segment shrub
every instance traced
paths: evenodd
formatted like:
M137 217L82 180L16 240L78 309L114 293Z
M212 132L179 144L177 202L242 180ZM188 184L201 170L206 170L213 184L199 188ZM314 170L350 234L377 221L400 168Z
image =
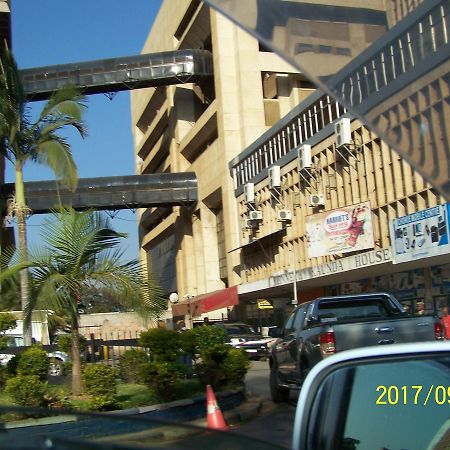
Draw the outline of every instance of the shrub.
M57 349L58 350L66 353L71 356L72 346L72 338L70 334L62 334L60 335L59 335L56 341ZM81 353L85 351L87 347L87 340L84 336L80 335L79 334L79 339L80 351Z
M3 312L1 313L0 314L0 349L2 349L6 347L8 343L9 337L4 335L4 332L10 329L15 328L16 324L16 320L14 316L10 313Z
M2 366L0 366L0 389L3 389L5 385L7 377L7 368Z
M171 330L163 328L155 328L146 331L141 334L139 340L139 345L148 349L150 353L150 361L156 361L175 362L178 356L181 352L181 333Z
M149 358L145 351L140 349L130 349L123 353L119 358L119 375L120 379L128 383L141 383L143 382L141 374L141 366L148 362Z
M47 383L42 381L37 375L18 375L18 376L8 379L6 383L6 392L9 393L16 403L23 406L34 407L39 407L45 405L45 394Z
M86 408L90 410L101 411L105 411L112 410L116 407L117 403L115 396L107 395L102 395L98 396L95 396L87 400Z
M242 384L245 376L250 367L250 361L245 351L241 349L233 348L229 349L225 358L223 362L223 370L224 374L227 384L232 386L236 386Z
M185 375L186 370L184 366L175 362L159 361L154 361L141 366L141 375L144 382L154 393L161 401L171 401L176 395L180 385Z
M83 376L85 385L85 389L88 394L94 397L99 396L110 396L114 397L116 393L116 373L114 368L105 365L90 364L84 367Z
M197 354L201 355L203 353L210 350L218 345L224 344L226 341L226 332L221 328L214 326L201 326L188 330L181 334L183 345L184 350L194 356Z
M19 360L21 355L17 354L7 362L6 367L6 376L7 378L16 376L17 374Z
M218 389L226 383L226 376L223 370L223 366L230 349L226 344L216 344L215 346L203 351L201 354L201 358L196 366L198 379L205 385L210 384L214 389Z
M35 345L22 352L20 356L16 362L17 364L17 375L35 375L42 381L46 380L49 368L49 360L46 352L39 345Z
M215 389L219 389L225 386L235 386L241 384L250 365L248 358L245 352L239 349L235 349L226 344L226 332L221 328L213 326L201 326L182 333L183 344L183 349L192 355L197 360L196 367L197 376L204 385L211 384Z

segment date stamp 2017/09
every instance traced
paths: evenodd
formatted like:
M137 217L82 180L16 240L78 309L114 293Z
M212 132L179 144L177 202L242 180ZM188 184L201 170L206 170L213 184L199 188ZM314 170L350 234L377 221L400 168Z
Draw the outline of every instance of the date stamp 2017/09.
M379 385L376 389L378 396L375 402L378 405L418 405L422 406L433 405L450 405L450 386L436 385L425 386L423 385L409 385L397 386L393 385L389 386L383 385Z

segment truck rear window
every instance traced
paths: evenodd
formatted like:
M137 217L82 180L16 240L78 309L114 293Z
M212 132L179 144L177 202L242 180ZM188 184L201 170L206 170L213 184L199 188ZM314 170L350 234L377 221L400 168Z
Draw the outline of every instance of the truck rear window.
M344 302L321 302L319 305L319 312L318 317L321 322L331 322L345 320L363 319L380 318L384 318L390 316L382 301L364 301L364 304L360 301L350 302L352 301L346 301Z

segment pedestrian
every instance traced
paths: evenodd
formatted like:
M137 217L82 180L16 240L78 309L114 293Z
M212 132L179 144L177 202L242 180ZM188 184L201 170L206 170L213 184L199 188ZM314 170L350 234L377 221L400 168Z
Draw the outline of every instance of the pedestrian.
M443 330L445 339L450 339L450 322L449 307L446 305L442 305L440 309L441 309L441 318L440 320L443 327Z

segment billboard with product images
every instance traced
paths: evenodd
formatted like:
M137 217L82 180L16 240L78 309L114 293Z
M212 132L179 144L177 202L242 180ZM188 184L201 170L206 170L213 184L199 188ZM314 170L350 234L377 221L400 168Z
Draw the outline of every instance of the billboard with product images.
M393 263L401 263L423 258L450 253L450 245L448 220L450 207L449 203L422 210L415 213L400 217L390 221L390 231L393 259Z
M370 202L365 202L354 205L348 206L335 210L323 212L306 217L306 223L308 254L309 257L316 257L339 254L369 249L374 247L374 242Z

